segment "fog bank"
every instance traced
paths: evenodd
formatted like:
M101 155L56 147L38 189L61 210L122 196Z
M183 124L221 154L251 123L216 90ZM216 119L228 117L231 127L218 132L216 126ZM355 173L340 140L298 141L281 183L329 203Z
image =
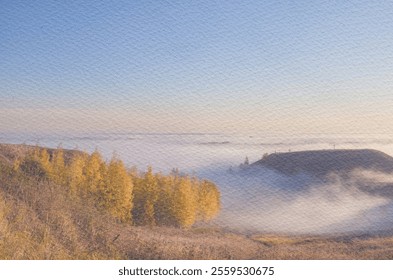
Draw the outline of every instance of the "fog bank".
M372 180L377 175L370 171L362 171L358 170L345 179L333 174L326 180L316 179L304 174L292 176L282 175L270 170L258 167L247 171L236 169L231 172L223 170L204 175L219 185L222 192L223 208L221 214L216 221L218 225L242 231L246 231L313 234L362 232L366 233L382 231L393 229L393 206L391 197L372 193L376 184L372 185L369 192L366 187L368 181ZM393 174L378 174L378 178L386 179ZM362 173L362 177L357 175Z
M250 162L259 160L264 153L338 148L343 149L376 149L393 156L393 136L387 135L304 135L300 136L207 134L201 133L190 134L130 133L116 133L118 134L60 135L0 135L0 142L35 144L50 147L56 147L60 144L65 148L75 148L91 152L97 147L108 160L114 152L121 157L128 166L134 165L144 171L149 164L156 171L168 172L173 168L211 180L217 184L221 190L223 206L220 216L216 219L215 223L232 229L290 233L309 233L366 232L390 229L393 222L392 191L388 184L393 183L392 174L385 174L367 170L355 170L344 179L334 175L327 181L316 180L305 174L299 174L295 176L285 176L267 169L240 171L237 167L248 156ZM232 165L232 172L227 171Z

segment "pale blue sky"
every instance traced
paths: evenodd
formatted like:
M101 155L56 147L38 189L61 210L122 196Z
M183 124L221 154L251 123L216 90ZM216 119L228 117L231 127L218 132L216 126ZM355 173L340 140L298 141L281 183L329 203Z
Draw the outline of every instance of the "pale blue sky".
M332 132L393 133L393 73L393 3L389 1L107 1L0 1L0 132L4 133L25 130L33 132L103 130L164 131L184 132L197 131L255 131Z

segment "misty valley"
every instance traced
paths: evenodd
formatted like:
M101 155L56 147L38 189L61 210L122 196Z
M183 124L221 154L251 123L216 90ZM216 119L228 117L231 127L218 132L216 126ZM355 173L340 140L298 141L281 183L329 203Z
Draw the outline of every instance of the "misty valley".
M85 136L68 136L29 138L23 145L18 137L5 138L1 141L15 144L0 144L0 211L2 224L0 245L3 259L31 258L36 259L157 259L335 259L390 258L393 251L393 159L390 155L393 145L389 139L353 136L304 136L291 139L281 136L274 137L212 134L164 134L123 133ZM314 246L322 248L315 253Z
M184 260L383 259L393 259L393 126L393 54L393 1L314 1L310 4L298 1L112 1L0 1L0 260ZM359 264L355 270L349 265L336 264L337 276L345 278L392 273L387 266L380 268ZM303 279L313 269L320 274L319 263L300 270Z
M243 165L236 169L231 169L228 176L224 176L220 179L225 181L224 185L234 192L241 186L242 191L236 196L227 198L223 205L228 207L228 211L222 211L222 224L230 224L239 229L245 229L263 232L273 232L310 234L325 234L350 233L354 234L389 233L393 226L392 212L393 184L392 176L393 164L393 158L381 152L374 150L324 150L293 152L273 153L254 163Z

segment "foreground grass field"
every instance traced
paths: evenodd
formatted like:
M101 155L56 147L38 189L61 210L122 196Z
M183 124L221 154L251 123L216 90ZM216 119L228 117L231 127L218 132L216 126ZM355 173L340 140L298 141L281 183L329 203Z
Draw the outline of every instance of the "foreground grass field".
M152 226L135 226L130 223L121 223L114 217L94 206L94 202L86 198L82 199L71 196L68 191L61 186L49 181L40 180L27 174L13 173L13 162L32 148L20 145L0 145L0 259L393 259L393 236L289 236L273 234L241 234L210 226L197 224L188 229ZM73 151L67 151L65 156L72 156Z

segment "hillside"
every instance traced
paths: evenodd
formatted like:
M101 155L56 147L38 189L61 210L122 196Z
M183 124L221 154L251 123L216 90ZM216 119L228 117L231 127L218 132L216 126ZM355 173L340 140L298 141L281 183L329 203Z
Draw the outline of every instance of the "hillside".
M250 258L259 248L258 242L243 237L218 231L212 228L205 230L199 227L191 227L190 218L206 220L214 214L208 206L214 203L211 193L212 186L201 180L202 194L194 198L202 201L207 213L198 213L198 217L193 216L190 208L184 202L193 203L187 195L192 195L190 184L182 186L178 183L192 183L193 188L197 187L198 179L190 181L177 175L169 175L155 174L150 171L137 175L135 170L130 170L130 174L122 177L120 161L116 159L109 162L100 161L97 151L91 155L77 151L53 149L23 145L0 144L0 259L191 259ZM162 192L155 193L155 203L150 206L143 201L153 190L139 188L148 184L152 187L164 187L166 207L171 207L171 186L189 191L175 195L181 196L182 204L176 203L174 210L179 209L181 216L174 214L179 221L185 220L186 224L172 223L163 223L161 219L173 221L166 216L164 210L157 212L162 201ZM75 189L70 189L70 180L77 170L75 163L83 164L82 158L86 161L86 168L92 165L91 159L95 160L97 168L94 172L101 179L92 185L91 169L81 172L79 176L89 176L87 186L82 177ZM132 204L118 204L127 196L121 191L123 177L129 190L134 192ZM145 208L152 214L149 221L140 220L147 215L140 210ZM118 215L120 211L128 213L125 219ZM172 178L176 180L162 186L160 184ZM110 204L104 203L108 197ZM133 184L129 182L128 178L132 178ZM133 205L134 209L126 208ZM110 189L116 186L117 190ZM130 214L134 216L131 221ZM91 189L85 189L91 185Z
M14 172L14 161L36 147L21 145L8 145L0 144L0 259L121 259L390 259L393 255L393 238L389 236L287 236L271 234L241 234L232 232L228 229L216 228L205 224L196 225L186 229L164 226L137 226L131 223L121 223L108 212L96 207L94 199L88 196L80 197L71 195L63 185L22 172ZM82 153L75 151L64 151L65 158ZM48 149L48 153L53 155L55 150Z
M25 157L29 153L36 149L45 149L40 147L22 144L6 144L0 143L0 162L7 164L12 164L16 159ZM65 162L69 162L74 155L80 155L85 154L84 152L77 150L63 149ZM52 157L56 149L45 148L49 155Z
M250 165L253 166L261 166L269 168L288 175L299 173L307 173L316 176L324 176L330 173L344 173L356 169L364 169L385 172L393 172L393 158L382 152L369 149L364 149L360 150L324 150L306 151L282 153L277 153L269 155Z

